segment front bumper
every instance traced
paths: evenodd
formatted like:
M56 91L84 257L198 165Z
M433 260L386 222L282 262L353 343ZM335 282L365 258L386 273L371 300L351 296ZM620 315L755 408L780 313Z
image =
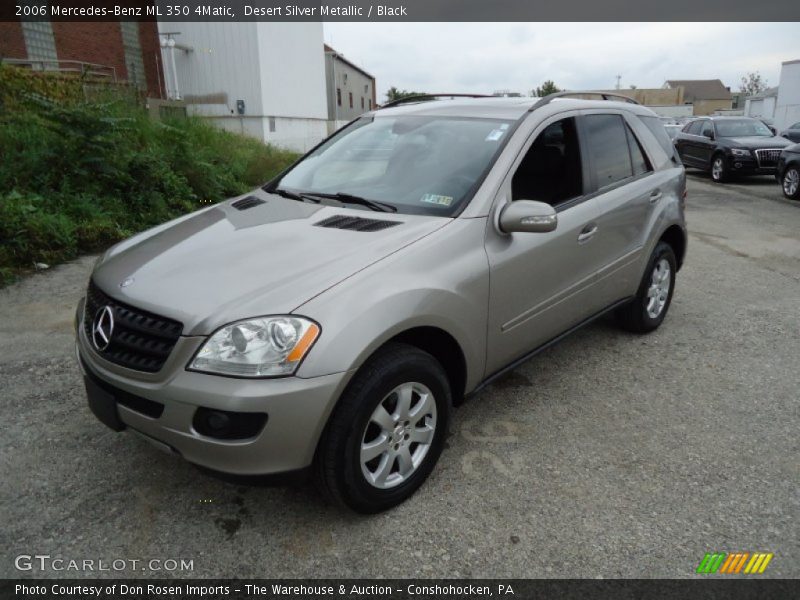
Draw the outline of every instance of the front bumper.
M775 165L769 166L761 166L755 157L742 157L730 155L726 155L727 167L732 174L753 175L774 175L777 169Z
M88 379L87 387L100 384L108 395L132 395L163 407L160 411L148 411L128 401L125 406L111 398L111 405L95 390L94 401L103 403L110 416L102 421L113 427L115 410L122 428L130 428L158 446L176 452L189 461L220 472L243 475L273 474L305 468L312 463L318 440L330 413L346 383L348 373L339 373L308 379L293 377L254 380L216 376L184 370L185 365L205 338L181 338L161 372L154 374L139 373L106 361L90 347L84 331L78 322L76 342L76 353L81 370ZM200 435L192 424L199 407L236 412L266 413L268 417L263 429L252 438L228 440Z

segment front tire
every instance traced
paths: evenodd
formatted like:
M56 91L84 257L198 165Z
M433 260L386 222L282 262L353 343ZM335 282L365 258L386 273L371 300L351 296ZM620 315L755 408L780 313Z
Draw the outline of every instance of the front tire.
M315 471L318 487L329 498L360 513L377 513L398 505L411 496L424 482L432 471L443 448L448 426L451 401L450 386L444 370L434 357L410 345L391 343L381 349L366 362L345 390L320 441L315 462Z
M722 154L717 154L712 157L710 173L713 181L717 183L723 183L729 180L729 174L724 155Z
M781 179L781 184L784 196L789 199L795 200L800 199L800 170L795 166L788 166L785 170Z
M664 242L659 242L652 254L634 300L616 311L616 316L619 323L623 328L636 333L648 333L659 327L663 321L669 308L674 290L677 264L674 252L671 246Z

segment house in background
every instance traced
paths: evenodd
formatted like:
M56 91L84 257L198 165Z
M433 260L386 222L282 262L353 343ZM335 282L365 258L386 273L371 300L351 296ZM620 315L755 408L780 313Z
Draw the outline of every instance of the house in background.
M153 97L159 97L163 88L158 32L154 22L119 21L99 22L52 22L47 20L0 21L0 59L6 62L41 70L86 73L95 78L131 84Z
M210 22L158 22L161 37L166 86L169 99L184 101L189 113L205 118L223 128L301 152L310 149L328 134L322 22L248 22L232 23Z
M693 116L709 115L717 111L730 111L732 107L732 99L730 88L726 87L719 78L710 80L667 80L662 87L674 90L683 87L683 103L693 105Z
M325 65L325 74L328 118L331 123L331 132L343 124L376 107L376 79L366 71L346 58L325 43L324 47Z

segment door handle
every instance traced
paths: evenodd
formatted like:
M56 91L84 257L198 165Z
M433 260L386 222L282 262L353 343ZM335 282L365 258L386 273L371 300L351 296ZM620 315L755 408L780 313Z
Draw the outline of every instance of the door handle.
M649 198L649 202L651 203L655 203L659 201L662 197L663 194L662 194L660 190L655 190L650 194Z
M579 244L584 243L588 241L594 236L598 229L597 225L593 223L585 226L578 236L577 240Z

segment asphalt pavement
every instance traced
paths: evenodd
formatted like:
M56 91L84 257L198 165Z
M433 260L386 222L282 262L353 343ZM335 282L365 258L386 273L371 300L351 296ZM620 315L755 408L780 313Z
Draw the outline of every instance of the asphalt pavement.
M109 431L89 413L73 351L72 318L94 260L91 256L32 276L0 292L0 517L0 577L36 576L289 577L692 577L705 552L774 552L774 557L762 577L800 577L800 435L800 203L784 201L771 177L718 186L692 172L688 197L689 249L670 311L661 329L643 338L620 331L609 321L596 322L515 370L455 411L449 443L432 477L410 501L387 513L365 518L326 504L308 483L223 482L131 435ZM123 571L16 570L15 557L36 554L71 560L126 561ZM171 560L191 560L192 570L168 569ZM141 569L153 558L161 571Z

